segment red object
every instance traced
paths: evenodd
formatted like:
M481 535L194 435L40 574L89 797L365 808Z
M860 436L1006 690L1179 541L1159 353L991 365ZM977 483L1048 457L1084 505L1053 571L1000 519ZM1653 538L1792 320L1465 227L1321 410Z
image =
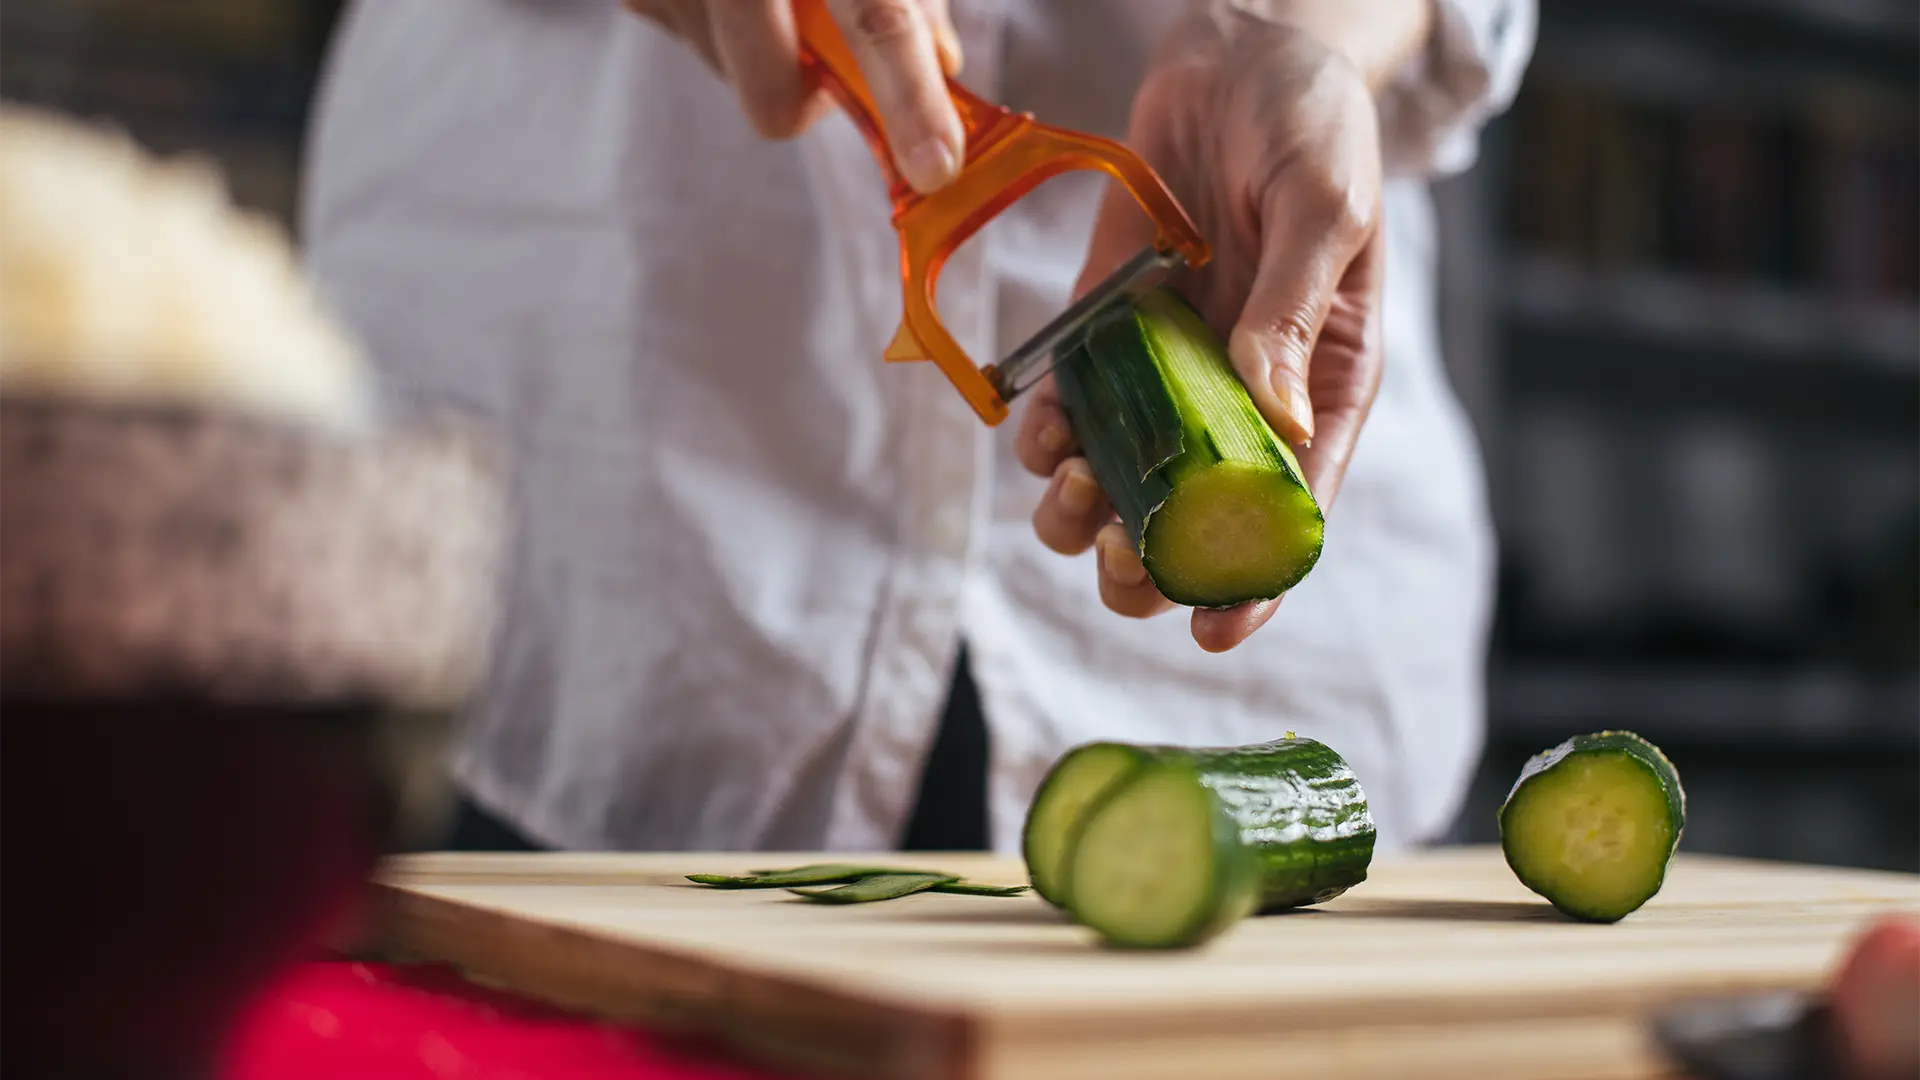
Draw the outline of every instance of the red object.
M579 1016L470 983L448 968L317 961L297 966L256 1003L245 1018L217 1080L565 1080L780 1080L779 1075L728 1064L715 1050Z
M22 1080L199 1080L227 1039L234 1018L279 974L312 954L329 933L355 915L387 827L375 750L380 727L370 711L351 708L226 705L193 702L53 703L7 700L0 732L4 870L0 875L0 998L4 998L6 1077Z

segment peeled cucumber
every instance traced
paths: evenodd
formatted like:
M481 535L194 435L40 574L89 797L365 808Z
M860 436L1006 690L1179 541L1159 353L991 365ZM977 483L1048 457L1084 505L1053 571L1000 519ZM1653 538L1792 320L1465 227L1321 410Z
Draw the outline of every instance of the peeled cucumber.
M1262 417L1228 360L1223 342L1183 298L1163 287L1093 319L1080 342L1061 359L1054 372L1063 408L1094 474L1125 525L1156 588L1171 601L1192 607L1228 607L1247 601L1274 598L1299 583L1316 563L1322 548L1324 518L1291 449Z
M1586 921L1615 922L1638 909L1660 891L1684 830L1687 800L1676 768L1658 748L1633 732L1607 731L1574 737L1529 759L1498 813L1505 860L1523 884L1569 916Z

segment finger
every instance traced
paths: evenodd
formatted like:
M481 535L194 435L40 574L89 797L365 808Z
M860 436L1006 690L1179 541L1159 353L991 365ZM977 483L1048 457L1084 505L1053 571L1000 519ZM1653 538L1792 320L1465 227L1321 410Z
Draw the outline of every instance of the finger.
M1382 274L1382 242L1377 231L1341 281L1318 341L1312 369L1312 397L1318 429L1317 438L1299 456L1305 479L1324 511L1332 505L1379 386L1382 364L1379 304ZM1272 618L1281 600L1253 602L1222 610L1196 609L1190 626L1196 642L1208 652L1222 652L1240 645Z
M1920 1013L1920 921L1898 915L1880 917L1854 940L1830 983L1829 1012L1836 1053L1853 1075L1867 1079L1920 1076L1920 1032L1916 1032L1913 1018Z
M1310 381L1317 431L1314 441L1298 454L1306 481L1323 510L1330 508L1337 496L1362 429L1376 398L1385 364L1380 302L1384 263L1383 241L1377 233L1349 268L1323 330Z
M1217 653L1227 651L1241 644L1270 619L1280 603L1278 599L1247 603L1224 609L1195 609L1192 615L1191 630L1195 640L1205 651Z
M1033 514L1032 521L1036 534L1047 547L1061 554L1077 555L1093 545L1097 534L1113 517L1112 509L1085 459L1081 457L1070 457L1061 462Z
M724 71L735 88L744 111L760 133L769 138L786 138L798 133L811 118L809 106L816 103L817 95L804 77L799 64L799 42L790 0L722 0L707 6L713 44Z
M919 0L829 0L830 7L868 84L897 166L910 185L924 194L941 188L955 176L963 156L963 131L946 87L930 22Z
M1052 476L1063 460L1078 452L1077 442L1059 399L1057 385L1050 374L1027 391L1030 400L1022 415L1015 439L1015 454L1021 465L1037 476Z
M943 71L949 77L957 77L964 68L964 56L959 37L951 18L947 0L920 0L934 34L935 45Z
M1099 590L1103 603L1111 610L1124 616L1146 618L1170 610L1174 605L1163 596L1152 583L1124 525L1114 521L1100 529L1095 541L1099 578Z
M1308 384L1314 348L1345 273L1372 233L1372 219L1351 210L1345 193L1331 188L1317 194L1303 194L1296 185L1275 184L1270 191L1263 214L1260 259L1246 303L1228 338L1228 354L1262 415L1291 443L1310 443L1316 435L1316 419Z

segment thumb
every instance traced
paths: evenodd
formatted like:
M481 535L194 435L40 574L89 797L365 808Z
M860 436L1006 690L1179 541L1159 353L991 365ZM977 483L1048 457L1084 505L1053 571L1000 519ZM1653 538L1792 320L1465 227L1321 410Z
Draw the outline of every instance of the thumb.
M1365 244L1367 230L1346 216L1305 212L1297 205L1266 214L1259 262L1247 300L1229 336L1227 353L1262 415L1291 443L1311 443L1316 428L1308 386L1312 355L1347 268Z

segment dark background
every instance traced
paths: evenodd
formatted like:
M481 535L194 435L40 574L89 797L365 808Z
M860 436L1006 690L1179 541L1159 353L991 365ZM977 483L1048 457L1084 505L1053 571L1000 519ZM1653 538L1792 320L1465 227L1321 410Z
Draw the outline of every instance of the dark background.
M1877 0L1544 0L1539 48L1517 107L1488 131L1479 168L1438 188L1444 230L1442 314L1456 384L1483 440L1501 540L1500 600L1490 670L1488 753L1454 838L1495 840L1493 813L1525 756L1578 731L1630 727L1662 745L1684 773L1690 797L1688 850L1920 871L1920 40L1915 4ZM0 11L0 96L116 120L156 150L208 153L223 165L238 199L294 224L301 136L313 83L338 6L333 0L10 0Z

